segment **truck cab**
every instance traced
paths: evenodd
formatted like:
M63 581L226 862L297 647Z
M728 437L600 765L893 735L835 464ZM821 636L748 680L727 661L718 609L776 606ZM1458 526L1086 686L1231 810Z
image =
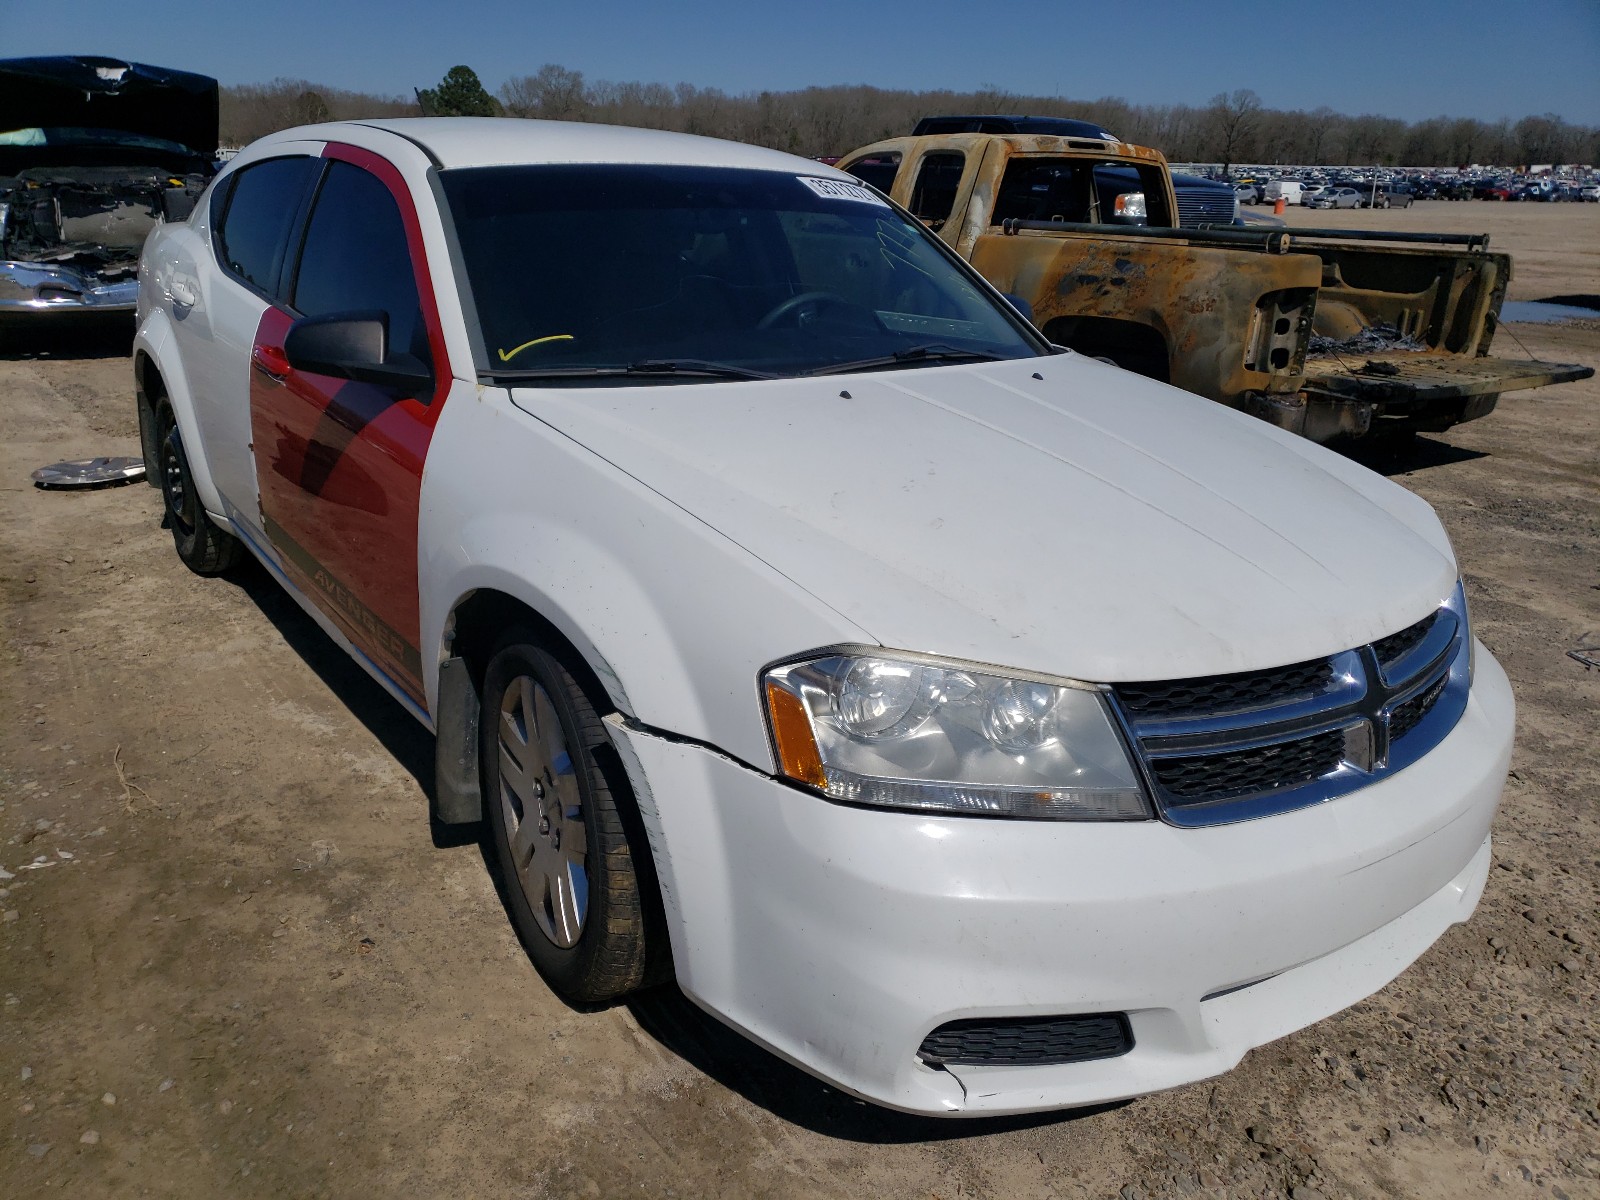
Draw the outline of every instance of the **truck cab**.
M1294 391L1309 335L1310 303L1321 273L1315 260L1262 254L1235 245L1232 232L1180 228L1180 203L1165 158L1155 150L1109 140L1041 135L972 133L891 139L854 151L838 165L901 203L1001 290L1028 300L1040 329L1056 343L1242 408L1250 395ZM1248 234L1251 247L1266 235Z
M1245 411L1319 442L1387 431L1437 431L1491 412L1501 393L1587 377L1592 368L1488 356L1511 271L1510 256L1487 252L1487 236L1381 231L1233 227L1231 210L1206 219L1187 216L1181 186L1158 151L1105 139L1054 135L974 132L889 139L850 152L837 164L905 207L1002 292L1026 300L1040 329L1054 342ZM1352 208L1361 197L1341 182L1319 192L1342 192ZM1225 195L1229 209L1236 205L1230 187L1205 181Z

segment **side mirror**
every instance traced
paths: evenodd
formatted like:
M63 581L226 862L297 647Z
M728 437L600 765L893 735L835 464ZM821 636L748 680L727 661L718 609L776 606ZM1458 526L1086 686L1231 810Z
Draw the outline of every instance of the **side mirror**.
M1034 314L1031 304L1024 298L1019 295L1008 293L1003 293L1003 298L1027 321L1032 325L1034 318Z
M432 371L420 359L408 353L388 354L388 313L376 310L304 318L292 324L284 340L284 352L289 364L297 370L372 384L408 397L431 392L434 382Z

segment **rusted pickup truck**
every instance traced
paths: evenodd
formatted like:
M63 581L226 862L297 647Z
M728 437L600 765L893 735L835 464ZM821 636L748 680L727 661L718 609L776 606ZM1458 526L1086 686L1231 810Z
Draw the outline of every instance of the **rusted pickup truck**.
M1511 271L1510 256L1487 251L1487 236L1236 227L1180 228L1170 170L1159 151L1079 136L956 134L891 139L852 151L837 164L907 207L1002 291L1028 301L1038 327L1057 344L1098 356L1247 412L1317 441L1384 431L1437 431L1491 412L1501 393L1587 377L1590 367L1488 356Z

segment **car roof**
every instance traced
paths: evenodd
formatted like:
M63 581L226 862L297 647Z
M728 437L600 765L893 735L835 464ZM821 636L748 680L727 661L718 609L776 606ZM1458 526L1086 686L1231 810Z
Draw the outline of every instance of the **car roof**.
M272 137L297 140L313 137L336 141L356 130L380 130L397 135L422 148L441 169L475 166L580 163L631 163L735 167L849 177L824 164L782 152L724 140L672 132L588 123L509 118L455 117L418 117L336 122L287 130Z

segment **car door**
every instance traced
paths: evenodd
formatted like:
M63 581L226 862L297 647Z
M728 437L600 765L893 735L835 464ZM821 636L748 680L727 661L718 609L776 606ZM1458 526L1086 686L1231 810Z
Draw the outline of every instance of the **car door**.
M367 658L420 707L424 702L419 632L417 517L423 464L450 376L416 212L403 179L391 164L366 150L330 144L284 286L284 300L262 314L252 350L250 397L255 463L265 533L291 582L304 591ZM284 339L296 318L382 311L387 321L390 352L409 352L431 367L436 383L430 392L416 395L293 369L284 354Z
M253 163L227 175L214 186L202 219L211 257L176 262L167 288L172 304L174 335L183 363L208 467L228 517L259 534L255 470L251 447L248 356L262 316L276 298L289 239L322 163L315 156L290 154Z

